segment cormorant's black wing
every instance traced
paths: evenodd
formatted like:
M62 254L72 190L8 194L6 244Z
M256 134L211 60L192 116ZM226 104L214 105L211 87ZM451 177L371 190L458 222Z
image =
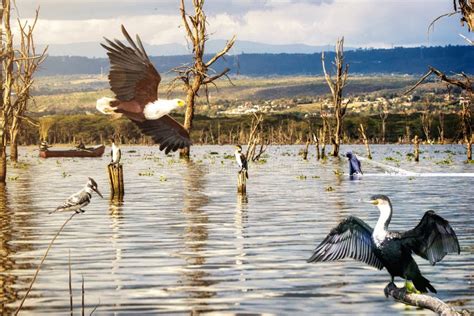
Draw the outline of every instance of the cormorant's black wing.
M401 233L401 240L402 244L424 259L429 260L432 265L442 260L447 253L460 253L460 249L457 237L454 231L447 220L444 219L433 211L429 210L424 215L420 222L414 229Z
M373 250L375 247L371 236L373 230L363 221L357 217L349 216L338 224L317 247L312 255L306 262L316 262L333 261L349 257L375 267L378 269L383 269L383 264L376 256Z
M164 116L156 120L146 120L142 122L133 120L132 121L138 126L142 133L151 137L155 143L160 144L160 150L165 150L166 155L171 151L175 151L182 148L188 147L192 144L188 133L183 126L167 115Z

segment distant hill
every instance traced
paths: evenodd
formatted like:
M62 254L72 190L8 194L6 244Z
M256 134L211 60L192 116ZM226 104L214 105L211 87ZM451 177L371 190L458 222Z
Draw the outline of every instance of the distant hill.
M429 65L434 66L448 73L474 73L474 46L448 46L440 47L395 48L391 49L359 49L345 52L345 61L350 64L350 74L420 74L426 72ZM318 75L322 73L321 53L303 54L273 54L242 53L228 56L214 65L217 72L225 67L231 68L233 74L252 76L295 75ZM97 74L108 72L109 64L107 58L94 58L67 56L49 56L42 66L39 75ZM192 55L181 55L177 56L166 56L150 57L161 73L165 73L175 67L192 61ZM329 52L326 57L328 64L334 57L334 53Z
M231 54L236 55L244 53L267 53L271 54L288 53L310 54L323 51L334 51L334 45L314 46L303 44L288 44L284 45L270 44L248 41L243 41L237 40L231 50ZM107 57L105 51L98 42L84 42L82 43L58 44L53 44L48 46L48 54L51 56L79 56L93 58ZM184 45L175 43L159 45L152 45L144 43L145 49L150 56L164 56L187 55L191 51ZM209 40L206 44L206 50L210 53L215 53L221 50L226 44L226 40ZM38 45L38 50L43 49L45 45ZM354 48L346 48L346 50L351 50Z

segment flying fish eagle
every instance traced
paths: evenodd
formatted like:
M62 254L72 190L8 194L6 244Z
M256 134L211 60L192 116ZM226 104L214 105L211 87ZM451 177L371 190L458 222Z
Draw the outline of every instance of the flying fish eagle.
M107 51L110 63L110 71L108 77L111 89L115 95L115 98L103 97L97 101L96 107L100 112L110 115L118 113L124 115L137 125L143 134L150 136L156 144L160 144L160 150L165 150L165 153L190 146L191 142L188 131L179 123L168 115L172 110L185 105L184 101L177 99L166 100L158 98L158 86L161 80L161 76L151 62L137 34L136 39L136 45L122 24L122 32L131 47L125 45L115 38L114 42L104 38L107 44L101 44Z

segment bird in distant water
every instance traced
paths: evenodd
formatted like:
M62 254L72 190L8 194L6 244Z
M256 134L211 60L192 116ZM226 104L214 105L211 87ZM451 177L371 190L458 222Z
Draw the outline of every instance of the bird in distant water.
M111 89L115 93L115 98L104 97L96 101L96 107L100 112L110 115L123 114L139 127L142 133L151 137L155 143L160 143L160 150L165 150L165 153L190 146L191 142L188 131L179 123L168 115L172 110L185 105L185 101L178 99L169 100L158 98L158 87L161 80L161 76L151 62L137 34L136 39L137 45L122 25L122 32L131 47L124 45L120 40L111 41L105 38L106 44L101 44L107 51L111 67L108 77Z
M412 255L414 253L427 260L433 265L440 261L449 253L460 253L460 248L457 237L453 229L446 220L431 210L426 212L417 226L411 230L400 232L387 230L392 214L392 206L389 198L384 195L375 195L371 197L371 202L379 208L380 215L374 230L362 220L356 217L350 216L340 222L316 248L313 254L307 261L316 262L333 261L349 257L363 262L380 270L385 267L391 276L391 282L397 276L412 281L415 288L421 292L430 291L436 293L436 289L431 284L429 280L423 277ZM407 290L410 283L406 282Z
M58 206L55 210L49 213L72 211L74 211L77 213L84 212L83 207L87 206L90 202L93 192L96 192L102 199L103 197L98 189L98 185L93 179L89 177L88 181L83 189L76 193L70 196L62 205Z
M235 154L236 161L239 167L241 168L239 172L245 172L245 176L248 180L248 166L247 159L246 155L242 152L242 148L239 144L238 146L237 144Z
M348 158L349 164L349 174L351 177L355 177L359 176L363 174L361 167L361 164L356 155L350 151L346 153L346 157Z

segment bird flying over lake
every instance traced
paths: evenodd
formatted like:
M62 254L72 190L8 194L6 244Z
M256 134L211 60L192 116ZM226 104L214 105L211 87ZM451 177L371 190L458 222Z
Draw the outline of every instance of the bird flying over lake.
M49 213L70 211L74 211L77 213L84 212L83 207L87 206L90 202L93 192L96 192L99 196L104 198L98 189L98 185L93 179L89 177L88 181L83 189L76 193L70 196L62 205L58 206L55 210Z
M436 293L436 289L431 285L429 280L423 277L416 263L412 257L412 252L429 261L432 266L440 261L449 253L460 253L460 247L455 232L446 220L431 210L426 212L417 226L410 230L402 232L390 231L388 229L392 214L392 206L388 197L384 195L373 195L370 202L377 206L380 212L380 216L374 229L357 217L349 216L338 224L317 247L312 256L306 261L311 262L333 261L349 257L361 261L380 270L385 267L391 276L391 282L397 276L412 281L416 289L421 292L429 291Z
M358 176L363 174L360 161L357 159L356 155L350 151L346 153L346 157L348 158L349 164L349 174L351 177Z
M239 172L245 172L245 175L248 180L248 165L246 155L242 152L242 148L239 144L238 146L237 144L235 154L236 161L239 167L241 168Z
M97 101L96 108L102 113L111 115L118 113L123 114L138 126L142 133L151 137L155 143L160 143L160 149L168 153L191 145L189 134L184 127L168 115L173 110L186 104L181 99L173 99L169 100L158 98L158 87L161 80L161 76L151 62L145 51L140 38L136 36L136 45L122 24L122 32L131 47L125 45L116 38L114 42L104 38L107 44L101 44L107 51L110 63L109 82L115 98L103 97Z
M115 143L114 139L111 139L112 146L111 155L111 163L114 164L118 164L120 163L121 155L121 150Z

